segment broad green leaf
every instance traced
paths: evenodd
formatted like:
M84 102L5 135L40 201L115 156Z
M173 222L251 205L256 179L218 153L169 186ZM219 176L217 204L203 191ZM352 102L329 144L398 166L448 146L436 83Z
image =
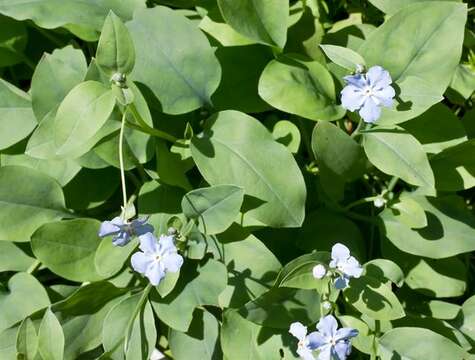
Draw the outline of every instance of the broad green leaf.
M31 275L23 272L19 272L12 276L9 280L6 288L0 291L0 306L3 310L0 314L0 332L7 328L22 320L36 311L48 306L50 303L48 296L45 290L38 280Z
M5 16L0 16L0 67L5 67L17 64L23 62L22 54L27 44L27 38L28 36L27 29L24 23L17 21Z
M112 308L107 315L103 324L102 335L102 341L105 351L109 353L109 358L115 360L124 359L124 340L128 324L141 296L140 293L126 298L121 301ZM133 360L138 359L144 360L149 359L155 344L157 335L154 321L153 312L148 300L145 305L137 315L134 321L125 359Z
M188 191L192 189L186 173L189 169L186 161L182 161L180 154L170 151L167 144L164 140L157 140L155 148L156 160L156 168L158 177L160 181L168 185L180 187Z
M439 0L396 0L398 1L390 0L370 0L371 3L379 9L388 15L392 15L398 11L409 5L419 2L424 2L441 1ZM428 7L433 6L430 2L429 4L424 4ZM443 0L446 1L461 1L459 0Z
M36 330L32 320L29 318L25 318L22 322L18 330L17 339L16 341L17 359L26 360L34 360L38 350L38 338Z
M448 339L430 330L421 328L411 327L400 327L391 330L383 335L379 340L379 354L382 360L398 359L405 360L417 360L425 358L435 360L458 359L464 358L464 350Z
M454 90L458 94L462 96L464 100L469 99L475 90L475 73L474 69L469 66L471 65L459 64L454 74L454 76L450 85L450 88Z
M274 254L256 237L248 234L240 228L233 225L229 230L218 236L222 249L223 259L228 271L228 283L223 292L219 295L219 303L221 307L240 307L255 297L259 296L268 290L281 267L280 263Z
M422 144L424 151L436 154L443 150L462 143L467 140L467 137L463 125L454 113L445 105L440 103L435 105L418 117L410 121L402 123L400 126L412 135Z
M374 335L371 330L365 322L353 316L347 315L342 315L338 317L343 327L347 327L352 328L358 330L358 336L352 339L351 343L355 348L364 353L368 354L372 354L374 348L373 343L377 341Z
M376 278L386 279L390 281L400 287L402 286L405 278L404 274L400 267L394 262L390 260L386 259L374 259L364 264L364 266L366 273Z
M172 328L179 331L186 332L188 329L192 320L192 315L195 308L201 306L206 305L219 306L218 297L225 287L227 282L226 269L222 263L210 258L207 262L197 267L191 262L185 262L180 272L180 278L177 284L171 293L162 299L155 298L151 303L159 319Z
M165 114L182 114L210 104L210 98L219 85L221 74L221 68L207 39L193 23L178 13L166 7L159 6L152 9L140 10L135 12L134 19L127 24L135 45L137 57L134 69L131 76L135 80L148 86L158 98ZM200 64L200 71L196 71L192 64Z
M135 61L135 50L133 42L126 27L120 18L111 10L104 23L98 45L96 55L96 63L108 76L112 76L114 73L129 74L133 69Z
M460 329L461 331L475 341L475 296L472 296L464 302L462 306L463 323L461 324Z
M411 254L429 258L438 259L445 258L475 250L474 232L475 226L475 219L461 199L455 196L445 196L436 198L413 197L424 209L427 219L427 226L419 229L411 229L406 225L402 223L388 210L383 211L380 216L383 221L385 235L393 245L403 251Z
M344 290L343 294L346 302L350 304L363 314L367 315L376 320L393 320L405 316L404 310L398 299L391 290L391 287L384 283L381 279L368 275L365 275L359 278L354 278L350 280L350 286Z
M16 359L16 337L18 328L18 327L13 327L0 332L0 357L7 359Z
M97 273L105 278L111 277L119 272L123 267L129 257L136 248L138 243L131 241L127 245L120 247L114 246L110 237L105 237L100 243L97 248L95 255L95 266Z
M212 187L197 189L187 193L184 197L181 204L184 215L189 218L198 221L198 226L201 232L211 235L223 232L230 226L238 215L243 201L244 191L242 188L232 185L218 185Z
M86 81L73 88L64 99L59 107L55 117L54 130L54 139L57 155L63 155L68 154L82 147L84 143L90 140L102 127L110 116L115 105L115 97L112 91L100 83L93 81Z
M435 186L438 190L445 191L458 191L472 188L475 184L475 162L472 155L475 147L475 140L471 139L458 145L445 149L431 158L430 163L435 175L436 182Z
M50 111L55 111L66 96L74 87L83 81L86 74L87 68L86 58L81 50L75 49L70 45L61 49L56 49L50 54L44 54L37 66L32 76L31 91L32 106L36 117L40 123Z
M464 26L467 15L467 5L454 2L438 1L432 1L429 6L424 2L416 3L405 7L391 17L370 35L358 50L367 62L368 66L379 65L389 71L397 89L397 104L391 109L384 109L379 123L395 123L404 121L415 117L442 100L442 95L449 84L460 59L464 34Z
M273 288L256 299L249 302L239 309L240 315L254 323L263 326L280 329L287 329L290 323L297 321L308 324L317 322L321 316L320 311L320 300L314 291L310 290L283 288Z
M379 128L364 133L363 146L366 154L371 163L384 173L399 177L405 181L413 185L428 187L433 188L435 183L434 176L427 157L420 143L410 134L398 129L386 129Z
M424 210L422 206L407 193L402 193L397 202L391 204L390 207L394 216L402 223L406 225L411 228L422 228L427 226L427 218Z
M193 138L191 144L192 156L205 179L212 185L227 184L234 184L243 188L246 194L255 199L249 199L249 205L251 209L244 214L267 225L275 227L293 227L300 226L303 220L306 191L304 181L299 168L291 154L286 148L274 140L268 130L255 119L242 113L234 111L223 111L212 117L207 121L204 133ZM247 207L245 198L244 207Z
M296 125L290 121L285 120L281 120L276 122L272 130L272 134L275 140L285 146L294 154L298 153L300 146L301 140L301 136L300 131Z
M85 0L81 1L71 0L28 0L24 1L10 0L0 0L0 13L18 20L32 20L41 27L51 29L67 25L72 32L80 36L84 34L88 36L81 36L89 41L93 41L97 39L103 23L109 11L112 10L122 18L131 20L134 10L145 7L145 3L140 0L130 0L126 1L118 0Z
M59 360L63 360L65 340L63 330L58 320L52 311L48 308L45 313L41 322L38 334L38 350L43 359Z
M202 360L222 360L222 354L219 342L219 331L220 325L217 319L207 311L197 310L194 314L193 319L187 332L185 333L170 329L168 336L169 345L174 359L179 360L199 359Z
M2 79L0 79L0 149L5 149L15 144L29 135L33 130L37 124L36 120L33 113L30 97L29 95Z
M82 282L85 281L96 281L102 278L97 272L95 266L95 256L96 250L100 243L100 240L97 234L99 229L99 221L91 219L74 219L74 220L54 222L46 224L39 228L34 234L31 242L33 251L36 257L53 272L69 280Z
M277 109L313 120L335 120L343 117L345 110L336 104L335 86L331 74L323 65L316 61L306 62L298 62L292 59L283 58L278 60L272 60L266 67L263 72L259 81L259 94L262 99Z
M343 47L334 45L326 44L324 45L320 45L326 56L334 63L350 71L355 71L359 65L364 66L366 61L356 52L348 48Z
M287 28L289 13L289 4L287 0L217 0L222 14L227 23L240 33L253 40L266 44L283 48L285 44L287 35Z
M9 271L25 271L35 262L35 258L31 257L26 253L18 246L15 243L6 241L0 241L0 272Z
M44 174L30 168L15 166L0 167L0 240L5 240L23 242L29 241L31 234L42 225L48 222L60 219L64 212L64 198L62 190L59 184L53 179Z
M341 129L329 122L321 122L317 123L312 134L312 150L317 161L332 173L346 180L350 181L361 176L365 169L365 159L362 147L353 139Z

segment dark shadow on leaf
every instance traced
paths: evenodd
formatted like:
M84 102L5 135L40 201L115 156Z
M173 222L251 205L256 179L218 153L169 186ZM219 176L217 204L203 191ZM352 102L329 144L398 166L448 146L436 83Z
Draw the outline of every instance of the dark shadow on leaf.
M413 229L418 232L420 236L427 240L438 240L444 237L444 231L443 226L441 222L437 217L437 216L430 212L425 211L427 222L427 226L423 228L419 229Z

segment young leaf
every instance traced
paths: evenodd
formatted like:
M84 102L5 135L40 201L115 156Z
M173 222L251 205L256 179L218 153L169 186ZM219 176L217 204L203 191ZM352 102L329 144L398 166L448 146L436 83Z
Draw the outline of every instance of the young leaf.
M96 54L96 61L100 68L109 76L111 76L116 73L123 74L129 74L133 69L135 62L135 48L131 37L127 28L119 17L112 11L110 11L106 19L100 36Z
M189 218L197 220L200 231L210 235L223 232L231 225L238 215L244 198L244 190L239 187L231 185L218 185L212 187L193 190L185 195L182 201L182 207L184 215Z
M49 307L45 312L45 313L41 322L38 334L38 350L43 359L56 360L63 360L65 340L63 330L58 320Z
M350 71L354 71L360 66L365 66L365 60L356 52L348 48L343 47L329 44L325 45L321 44L320 46L323 51L328 58L334 63Z
M18 330L17 338L16 342L17 358L20 358L22 360L34 360L38 349L38 338L34 324L30 318L25 318L22 322Z

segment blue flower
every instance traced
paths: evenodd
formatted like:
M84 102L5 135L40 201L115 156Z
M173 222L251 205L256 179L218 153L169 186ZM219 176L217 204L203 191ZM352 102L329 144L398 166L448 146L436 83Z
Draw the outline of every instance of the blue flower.
M313 356L313 352L319 345L319 341L318 343L319 337L315 338L317 333L316 332L310 333L312 334L307 335L307 327L299 322L295 322L290 325L289 333L298 339L297 353L302 359L307 360L315 360L315 357Z
M381 106L390 107L393 105L393 99L395 95L395 89L391 86L392 80L390 74L380 66L373 66L365 74L361 73L357 73L354 75L345 76L344 79L348 85L341 90L341 97L342 107L350 111L354 111L359 110L359 114L364 121L368 123L373 123L381 116Z
M158 242L156 238L152 233L147 233L139 237L140 241L140 252L133 254L131 258L131 263L134 270L146 276L152 285L157 286L164 277L167 272L178 272L183 263L183 257L177 253L177 249L174 244L174 237L169 235L161 235Z
M112 241L115 246L123 246L127 245L134 236L139 236L154 231L153 225L147 224L148 217L133 220L130 222L124 222L120 217L116 217L110 221L105 221L101 224L98 235L102 238L108 236L113 235Z
M312 337L313 343L317 345L318 360L345 360L351 351L351 338L356 337L358 333L357 329L345 328L338 329L338 325L336 319L331 315L327 315L321 319L317 325L317 332L311 333Z
M329 265L331 269L332 268L337 270L340 275L335 282L335 287L338 289L342 289L347 287L351 278L358 278L362 275L363 269L359 263L354 257L350 255L350 251L344 244L336 243L332 248L331 257L332 259Z

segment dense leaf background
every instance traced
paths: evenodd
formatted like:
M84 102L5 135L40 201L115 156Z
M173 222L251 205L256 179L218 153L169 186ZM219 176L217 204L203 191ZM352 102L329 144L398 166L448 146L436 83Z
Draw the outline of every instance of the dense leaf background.
M0 0L0 359L68 360L81 359L159 359L157 351L174 360L268 360L297 359L297 341L288 332L290 323L298 320L312 329L325 312L321 295L330 288L331 311L342 325L359 330L349 359L475 360L475 96L475 5L473 1L395 0ZM100 222L120 215L123 198L120 173L122 159L131 216L148 216L157 236L175 227L178 248L185 260L179 273L170 273L148 293L148 280L132 270L129 259L138 246L137 238L124 247L114 247L110 238L98 238ZM346 112L339 100L345 77L359 66L382 66L392 75L396 103L372 126L364 125L356 113ZM311 275L314 265L328 264L333 244L344 243L364 267L364 274L343 291L336 291L327 279L317 280Z

